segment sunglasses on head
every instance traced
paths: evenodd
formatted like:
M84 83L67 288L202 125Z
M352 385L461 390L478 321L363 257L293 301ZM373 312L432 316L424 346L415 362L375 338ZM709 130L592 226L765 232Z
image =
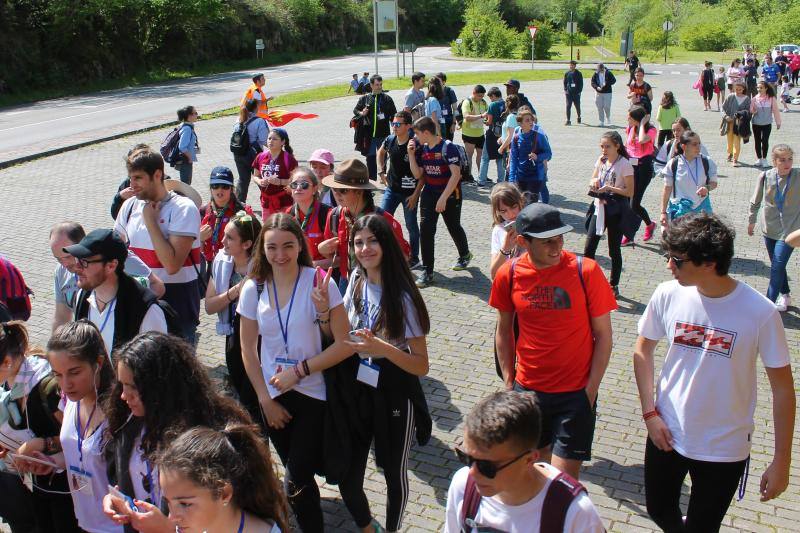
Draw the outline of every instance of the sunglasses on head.
M679 258L672 255L668 253L664 253L664 257L667 263L671 260L674 262L675 266L679 269L681 269L683 265L688 259Z
M306 181L297 181L295 182L290 183L289 187L293 190L297 190L298 189L302 190L306 190L310 188L312 184Z
M534 450L527 450L509 461L500 465L496 465L493 461L478 459L472 457L462 450L460 447L456 446L454 449L458 459L461 463L470 468L474 462L479 472L485 477L489 479L494 479L499 471L506 468L526 455L532 452Z
M213 190L221 189L226 190L227 190L231 189L231 185L221 184L213 184L209 187Z

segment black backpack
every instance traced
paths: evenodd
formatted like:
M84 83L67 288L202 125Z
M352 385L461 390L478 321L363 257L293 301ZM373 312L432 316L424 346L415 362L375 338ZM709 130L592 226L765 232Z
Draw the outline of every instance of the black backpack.
M251 122L260 117L254 116L249 119L244 123L239 125L239 127L235 129L230 138L230 150L234 155L245 156L251 151L251 144L249 136L248 127Z
M159 150L165 162L166 163L172 165L182 160L182 155L178 149L180 138L180 132L183 127L189 124L185 124L175 128L169 132L162 142Z
M454 119L457 123L460 128L464 121L464 117L463 113L462 108L464 102L470 102L470 111L472 111L473 107L472 103L470 98L466 98L460 102L456 108L454 115Z

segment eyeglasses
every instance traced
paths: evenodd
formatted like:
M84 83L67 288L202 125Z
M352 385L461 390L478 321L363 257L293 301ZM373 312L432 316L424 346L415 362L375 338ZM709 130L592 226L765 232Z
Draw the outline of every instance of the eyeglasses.
M290 189L295 190L299 189L302 190L306 190L310 188L312 184L306 181L296 181L289 184Z
M667 253L663 255L667 263L671 260L673 261L676 267L676 268L681 269L683 265L688 259L679 258L672 255L668 253Z
M84 269L88 268L90 264L99 263L103 263L107 262L107 260L103 258L99 259L92 260L82 259L77 259L77 264L83 269Z
M221 184L213 184L209 187L213 190L221 189L226 190L230 190L232 186L231 185Z
M407 125L403 122L392 122L391 125L393 127L399 127L405 125Z
M478 471L487 478L494 479L499 471L507 467L533 451L534 450L527 450L509 461L501 465L496 465L493 461L478 459L472 457L458 447L454 448L459 461L466 466L471 467L472 463L476 464Z

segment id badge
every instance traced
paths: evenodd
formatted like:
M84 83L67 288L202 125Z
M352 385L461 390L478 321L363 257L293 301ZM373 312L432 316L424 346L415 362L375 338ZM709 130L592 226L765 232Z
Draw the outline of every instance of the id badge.
M449 113L450 112L446 109L442 109L442 114L443 116L447 116Z
M370 386L377 388L380 370L378 365L371 362L367 359L360 361L357 376L357 380Z
M636 157L631 157L630 159L629 157L629 161L633 167L638 165L638 158Z
M378 117L379 120L384 120L385 118L385 114L383 113L378 113L377 117Z
M575 83L571 83L571 87L574 88L576 87L576 84Z
M93 474L76 466L69 466L68 479L71 491L80 493L81 494L92 497L94 496L93 492L92 483Z
M279 357L275 359L275 366L274 375L280 373L286 369L294 366L298 361L287 357Z

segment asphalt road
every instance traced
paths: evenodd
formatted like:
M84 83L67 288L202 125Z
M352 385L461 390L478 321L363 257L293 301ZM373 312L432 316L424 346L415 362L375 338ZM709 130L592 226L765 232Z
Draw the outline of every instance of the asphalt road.
M84 143L164 123L175 119L176 109L188 104L195 105L201 113L208 113L236 105L250 82L252 71L238 71L160 84L129 88L43 101L0 109L0 163L63 147ZM267 76L266 93L274 95L350 80L353 72L374 72L374 56L370 53L323 59L261 69ZM527 68L528 63L504 63L492 61L468 61L452 59L447 47L420 47L415 54L415 69L428 73L443 71L480 71L504 69ZM394 50L379 54L379 72L388 77L396 76L396 63ZM536 69L565 69L565 63L536 62ZM406 73L411 74L411 56L406 53ZM661 67L671 70L694 68L687 65Z

